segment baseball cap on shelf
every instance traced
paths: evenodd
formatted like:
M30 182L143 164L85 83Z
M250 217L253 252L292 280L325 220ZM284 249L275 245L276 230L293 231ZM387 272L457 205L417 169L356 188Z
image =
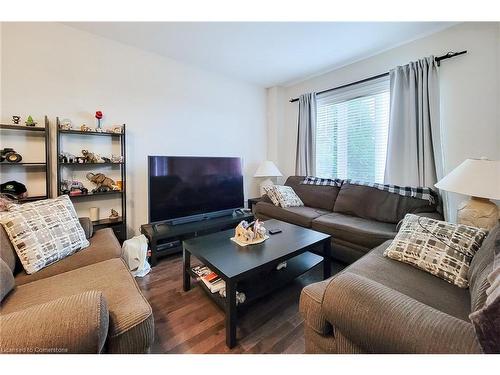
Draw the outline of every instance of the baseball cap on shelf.
M9 181L0 185L0 193L6 194L14 197L17 198L21 196L27 192L26 186L23 184L17 181Z

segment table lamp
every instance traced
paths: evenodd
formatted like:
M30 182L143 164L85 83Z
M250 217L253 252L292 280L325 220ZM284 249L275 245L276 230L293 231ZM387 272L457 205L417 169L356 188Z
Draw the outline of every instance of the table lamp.
M267 178L260 183L260 192L261 196L265 194L264 188L267 186L273 186L274 184L270 177L281 177L282 175L276 165L271 161L266 160L261 163L258 168L253 177L260 177Z
M471 196L470 200L461 203L458 208L458 223L482 228L486 229L490 229L498 223L499 216L498 211L498 206L489 199L500 200L500 161L493 161L483 157L479 159L467 159L437 183L436 182L435 187L447 191Z

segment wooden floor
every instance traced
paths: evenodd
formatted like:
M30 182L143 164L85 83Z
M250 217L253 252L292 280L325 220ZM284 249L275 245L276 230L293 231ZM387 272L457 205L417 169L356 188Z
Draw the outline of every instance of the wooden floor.
M151 353L304 353L303 321L298 310L298 303L301 289L306 285L321 280L322 273L321 264L300 277L291 284L254 303L238 316L237 346L230 350L225 345L224 313L193 281L191 290L187 292L182 291L182 255L175 255L161 260L146 277L136 279L152 307L155 319L155 341ZM342 269L343 265L332 262L332 274Z

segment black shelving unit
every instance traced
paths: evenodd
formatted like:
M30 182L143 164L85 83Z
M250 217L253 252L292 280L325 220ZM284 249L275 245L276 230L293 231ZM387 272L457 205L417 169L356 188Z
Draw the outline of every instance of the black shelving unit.
M22 168L26 170L26 172L38 171L42 168L45 172L45 194L43 195L29 196L18 201L22 203L27 202L31 202L44 199L51 197L51 179L50 172L51 174L50 161L50 128L47 116L44 117L44 127L38 126L13 125L11 124L0 124L0 130L7 132L27 132L31 135L43 137L44 141L45 157L45 161L29 162L24 161L17 163L13 163L5 161L0 163L0 167L2 172L2 179L6 179L6 181L1 181L1 183L8 181L8 177L5 177L9 170L13 170L17 168ZM28 191L29 193L29 186L27 186Z
M63 168L91 168L94 170L104 166L115 166L120 168L120 176L122 183L122 191L114 191L74 195L70 195L71 201L79 201L96 197L100 199L121 197L121 215L116 219L101 219L93 222L94 230L109 227L113 229L118 239L122 242L127 238L126 209L126 131L125 123L123 124L122 133L115 133L88 131L70 130L60 129L59 117L56 118L57 134L57 194L62 196L61 185ZM121 155L125 161L114 163L110 162L96 163L64 163L60 161L59 155L66 150L61 150L61 145L62 137L68 137L73 135L90 137L107 137L119 140L120 144ZM84 148L88 148L86 143Z

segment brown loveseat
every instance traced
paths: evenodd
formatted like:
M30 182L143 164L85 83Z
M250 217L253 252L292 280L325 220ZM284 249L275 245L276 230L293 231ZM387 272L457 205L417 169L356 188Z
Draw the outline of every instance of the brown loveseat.
M468 275L470 285L469 289L462 289L428 273L403 263L384 257L383 253L392 241L387 241L330 279L309 285L302 290L300 301L300 310L305 320L305 341L307 353L482 353L469 315L483 307L487 298L486 291L490 285L486 277L493 271L495 253L500 253L500 228L498 224L489 234L472 260Z
M291 176L286 180L285 185L291 186L306 206L300 207L281 208L273 205L269 199L257 203L254 208L256 217L263 220L272 218L309 228L332 235L332 257L347 263L352 263L375 247L396 236L396 225L408 213L423 215L442 220L442 215L437 212L437 204L431 204L427 201L384 191L372 187L356 185L345 182L340 187L300 184L305 178L300 176Z
M148 352L154 337L154 325L151 307L140 291L134 279L121 258L121 247L110 228L93 232L89 218L80 219L90 243L90 246L31 275L26 274L21 265L4 229L0 225L0 253L3 267L8 266L15 277L15 287L2 300L0 308L0 353L98 353L102 352L117 353L141 353Z

